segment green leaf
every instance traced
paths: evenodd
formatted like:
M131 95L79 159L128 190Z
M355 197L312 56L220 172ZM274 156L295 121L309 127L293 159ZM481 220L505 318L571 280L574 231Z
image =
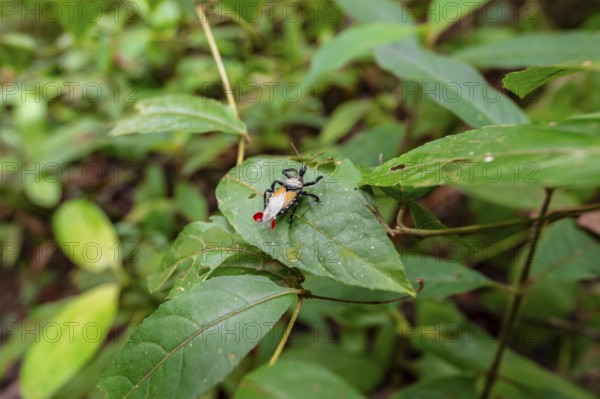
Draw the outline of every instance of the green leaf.
M461 264L423 255L414 255L403 258L407 274L412 281L421 277L424 281L424 287L417 297L419 299L442 298L470 291L490 285L492 282L480 273Z
M522 71L510 73L503 78L503 83L504 87L516 94L522 98L536 89L548 83L553 80L582 71L593 72L600 72L600 61L589 61L567 63L545 67L533 67Z
M436 356L461 369L485 374L489 369L498 343L485 332L471 324L460 325L453 323L447 325L443 324L433 325L421 325L410 341L418 348ZM543 390L546 394L539 397L548 397L550 393L574 399L592 399L594 396L573 384L542 368L533 362L507 349L504 355L499 372L499 379L513 381L518 385L528 389Z
M202 194L196 186L183 182L176 184L175 191L175 197L180 213L184 215L189 221L206 220L208 216L208 206L206 198Z
M215 100L186 95L167 95L160 97L144 100L136 104L135 108L138 112L137 114L118 121L109 134L117 136L139 132L145 133L182 132L197 133L218 132L247 135L246 125L234 115L234 111L228 106Z
M447 28L472 13L479 8L489 2L489 0L433 0L429 5L427 22L430 28L429 36L429 40L431 43L435 42L436 38Z
M277 286L265 277L243 276L215 278L197 286L160 306L154 313L144 320L121 351L117 354L104 374L99 387L107 392L109 398L160 398L195 399L222 380L237 366L240 361L268 332L288 308L295 296L294 290Z
M436 54L407 43L380 46L375 51L375 57L378 65L401 79L418 82L421 86L412 88L417 93L417 89L436 103L452 112L468 124L474 127L479 127L496 124L520 124L529 122L527 116L507 97L490 86L480 74L471 66L455 59Z
M279 219L279 223L273 231L266 223L258 223L253 220L254 213L263 210L263 192L270 187L273 180L282 178L281 171L286 168L300 168L300 163L285 160L253 158L248 160L228 173L218 186L216 192L220 210L227 218L236 231L250 244L256 246L273 258L290 267L295 267L319 276L327 277L351 285L410 294L414 292L404 273L400 258L383 227L376 219L365 196L357 187L361 175L348 160L335 162L335 170L317 184L306 190L321 197L319 204L309 197L301 198L294 223L290 226L288 222L289 213ZM309 167L305 176L306 181L314 180L319 172Z
M62 187L58 179L38 175L35 179L27 179L25 182L24 189L25 193L31 202L41 207L50 208L56 205L60 201L62 193Z
M41 340L35 342L26 353L21 371L21 383L23 398L39 399L52 397L61 386L76 375L79 371L93 356L101 345L109 330L117 311L119 288L114 284L106 284L95 288L77 297L64 307L44 328L46 332Z
M445 137L428 143L383 164L364 177L364 182L376 186L394 186L398 184L416 187L427 187L445 184L465 186L472 185L521 186L532 187L536 186L557 187L563 186L590 187L600 185L600 137L564 130L550 126L540 125L525 125L521 126L493 126Z
M472 377L457 375L440 378L433 380L429 380L420 381L407 387L392 395L389 399L473 399L477 397L476 384L476 379Z
M239 388L235 395L235 399L303 399L307 398L318 399L330 399L334 398L353 399L364 399L364 397L339 377L317 363L281 360L272 367L264 366L250 373L243 379Z
M444 230L448 228L428 209L415 201L410 201L410 213L415 228L429 230ZM470 252L475 250L459 236L455 234L446 235L446 238L455 242L459 245L458 251Z
M600 47L597 43L600 39L600 33L596 32L573 31L571 32L542 32L522 34L516 37L487 44L479 45L464 49L454 54L456 58L480 68L515 68L531 66L549 66L573 61L600 60Z
M173 243L163 259L160 272L150 276L148 280L150 291L154 292L166 288L171 288L171 297L190 288L196 283L205 279L208 271L213 270L232 256L251 255L260 262L262 255L260 251L236 240L233 236L233 231L226 220L222 217L214 216L210 222L195 222L188 225L183 229Z
M102 209L95 204L85 199L75 199L63 203L52 216L52 227L57 243L65 254L79 267L92 272L100 272L110 268L118 268L121 264L118 236L111 222Z
M328 72L334 71L342 67L349 62L359 57L369 54L371 49L378 45L399 41L408 37L414 33L415 29L411 26L394 24L375 23L356 27L352 27L345 30L339 35L318 49L313 58L310 69L304 83L304 88L315 82L317 78Z
M341 147L340 152L342 156L348 158L354 163L369 166L375 166L379 164L379 158L386 160L397 154L405 134L405 127L397 123L385 123L364 131L353 137Z
M317 363L344 379L350 385L363 392L368 392L377 386L381 381L384 376L385 370L384 365L369 355L347 351L338 345L323 343L312 342L305 345L296 345L285 351L281 359L283 361L299 361ZM315 330L315 340L318 339L317 332L321 333L321 330Z
M336 141L345 136L356 123L368 112L371 107L371 102L368 100L352 100L344 103L337 107L324 126L319 136L319 140L323 145L335 143Z
M532 268L532 275L537 279L553 278L559 281L575 281L600 277L600 244L598 240L585 231L578 228L575 221L570 219L557 222L544 231Z
M362 23L367 23L384 22L388 23L412 25L412 18L406 7L400 5L390 0L371 0L368 2L361 0L336 0L336 3L350 16L355 20Z

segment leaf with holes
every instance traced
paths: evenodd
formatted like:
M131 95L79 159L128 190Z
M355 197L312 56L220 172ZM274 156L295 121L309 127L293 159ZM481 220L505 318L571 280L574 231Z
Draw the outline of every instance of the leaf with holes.
M523 125L519 126L493 126L445 137L428 143L389 161L377 167L364 177L365 184L385 187L399 185L415 187L429 187L446 184L465 186L481 185L539 187L591 187L600 185L600 137L586 133L571 131L548 125Z
M252 215L263 210L263 193L275 179L282 179L282 169L302 166L296 162L279 159L254 158L246 161L229 172L219 183L216 193L220 209L237 232L250 244L256 246L273 258L290 267L295 267L313 274L330 278L346 284L401 293L415 294L406 277L400 257L388 237L384 228L378 221L366 195L357 187L362 175L348 160L328 164L336 167L323 180L305 190L321 197L320 203L309 197L301 197L294 224L288 224L291 210L279 217L277 226L273 230L268 224L255 222ZM320 172L309 167L305 176L306 181L314 180Z
M238 365L240 361L268 332L290 305L295 295L295 290L278 286L266 278L253 276L215 278L197 286L162 305L139 326L105 372L99 386L108 393L109 398L160 398L195 399L222 380Z

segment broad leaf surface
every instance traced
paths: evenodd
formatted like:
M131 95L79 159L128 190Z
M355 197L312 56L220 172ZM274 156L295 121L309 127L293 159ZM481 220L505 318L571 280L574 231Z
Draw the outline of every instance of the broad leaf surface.
M598 43L600 39L600 33L594 32L575 31L573 32L541 32L522 34L517 37L463 49L452 56L477 67L492 68L490 67L513 68L536 66L549 66L573 61L600 60L600 47Z
M211 99L185 95L166 95L159 97L140 101L135 107L137 114L119 120L109 133L114 136L136 133L190 132L194 133L221 132L242 135L247 135L245 124L236 117L232 109L227 105Z
M435 40L445 29L463 19L482 6L489 2L489 0L433 0L429 5L427 14L428 18L427 21L430 30L429 35L429 40L432 44Z
M375 23L346 29L339 35L318 49L312 60L311 66L305 81L305 87L311 84L320 76L325 73L337 70L354 59L369 54L371 49L378 45L399 41L414 33L414 28L405 25L391 24Z
M228 173L219 184L216 191L219 207L236 231L250 244L256 246L273 258L290 267L296 267L316 275L327 277L347 284L376 289L413 294L413 290L405 275L399 255L388 238L382 225L378 222L366 197L357 187L361 175L348 160L336 162L336 168L315 186L307 187L306 191L320 196L321 202L316 202L310 197L301 197L294 224L289 224L290 211L278 218L276 229L271 229L269 223L258 223L253 220L254 213L263 210L263 192L270 187L273 180L282 178L281 171L286 168L301 167L299 163L278 159L253 158L248 160ZM314 180L318 175L316 170L309 168L305 176L306 181Z
M381 165L365 176L364 181L368 184L378 186L393 186L398 184L416 187L427 187L445 184L463 185L528 186L539 186L558 187L563 186L592 187L600 184L600 136L574 132L543 125L494 126L445 137L428 143Z
M163 304L138 327L122 350L117 354L101 380L100 387L108 393L109 398L128 398L195 399L222 380L237 366L240 361L268 332L286 310L295 296L293 289L279 287L264 277L243 276L239 277L219 277L205 282Z
M65 305L41 330L45 333L29 349L25 356L20 378L23 397L27 399L36 399L53 397L57 390L77 374L94 355L108 334L112 323L117 312L119 288L114 284L106 284L88 291Z
M366 398L349 385L342 379L317 363L301 362L302 361L281 360L272 367L264 366L248 374L242 381L234 399L303 399L307 398L318 399L330 399L334 398L347 399L362 399Z
M474 127L479 127L496 124L520 124L529 122L527 116L507 97L490 86L479 72L469 65L458 60L430 52L408 42L377 47L375 51L376 61L379 66L401 79L418 82L422 93L441 106L452 112L465 122Z
M427 379L408 386L390 397L390 399L474 399L477 397L476 382L476 378L465 376L458 375L433 379Z

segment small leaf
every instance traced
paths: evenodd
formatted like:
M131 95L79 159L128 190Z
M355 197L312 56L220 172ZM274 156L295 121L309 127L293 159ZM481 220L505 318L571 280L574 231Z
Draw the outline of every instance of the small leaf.
M246 125L236 117L232 109L228 106L215 100L186 95L168 95L141 101L135 105L138 114L128 117L117 122L116 126L110 131L110 135L117 136L139 132L140 133L185 132L194 133L221 132L242 135L247 135Z
M74 199L62 204L53 215L52 222L53 230L57 243L65 254L78 266L86 270L94 272L100 272L110 268L117 268L121 265L119 245L119 241L115 230L111 222L101 208L86 199Z
M340 153L344 157L348 158L354 163L369 166L375 166L379 164L380 156L382 160L387 160L397 154L405 134L405 127L397 123L385 123L364 131L353 137L341 147Z
M412 18L408 8L398 4L390 0L371 0L368 2L361 0L336 0L336 3L350 16L355 20L362 23L370 23L383 22L388 23L412 25Z
M263 255L259 250L237 240L233 236L233 231L226 220L222 217L214 216L211 222L195 222L188 225L182 230L166 254L162 262L161 271L148 278L149 287L152 292L171 287L171 297L190 288L196 283L203 280L209 270L213 270L229 258L246 254L254 257L259 265Z
M354 59L369 54L369 50L378 45L394 42L407 38L414 33L415 29L411 26L392 24L375 23L346 29L339 35L318 49L313 58L310 69L304 83L305 88L315 82L317 78L325 73L337 70Z
M290 267L295 267L319 276L328 277L347 284L402 293L414 294L413 290L405 276L400 258L384 229L371 210L369 202L357 186L361 176L349 161L340 161L335 164L336 169L321 181L305 191L320 195L321 201L317 203L310 197L301 198L294 224L288 224L290 213L278 218L279 223L274 230L265 223L257 223L252 216L263 209L263 192L270 187L274 179L280 179L282 170L286 168L300 168L300 163L278 159L266 159L254 158L233 169L221 180L216 191L220 209L243 239L250 244L256 246L273 258ZM314 180L319 172L308 167L304 181Z
M295 290L278 286L262 276L217 277L197 286L160 306L154 313L144 320L121 351L117 354L104 374L99 387L107 392L109 398L128 398L195 399L222 380L238 365L240 361L268 332L287 309L295 296Z
M428 187L445 184L464 186L479 185L543 187L591 187L600 185L600 137L584 133L569 131L546 125L524 125L520 126L493 126L445 137L428 143L383 164L365 176L364 183L376 186L389 186L402 185L416 187Z
M49 208L53 207L60 201L62 193L62 187L59 181L53 178L50 178L38 175L35 179L27 179L25 182L24 189L25 193L32 203L42 207Z
M78 372L93 356L101 345L109 330L117 311L119 288L114 284L106 284L95 288L79 296L66 305L43 329L44 337L33 344L26 354L21 372L21 382L23 397L27 399L39 399L52 397L57 390L70 379L74 377Z
M513 38L465 48L453 55L454 57L477 67L484 68L496 67L503 68L515 68L533 66L550 66L573 61L600 60L600 47L598 43L600 39L600 32L572 31L570 32L547 32L525 33Z
M365 399L365 397L332 372L316 363L298 361L282 360L272 367L263 366L247 375L242 381L238 390L235 395L235 399L303 399L307 398L316 399L330 399L334 398L355 399Z
M600 72L600 61L585 61L583 62L574 62L545 67L533 67L522 71L510 73L503 79L503 83L504 87L523 98L536 89L548 83L553 80L582 71L593 72Z
M418 278L424 279L424 289L417 295L417 299L442 298L470 291L490 285L492 282L480 273L461 264L435 258L423 255L419 256L405 256L404 261L407 274L412 281Z
M371 107L371 102L364 100L352 100L344 103L337 107L323 128L319 136L319 139L322 144L331 144L335 142L346 135L355 124L368 112Z
M207 201L198 188L190 184L182 182L176 185L175 190L175 196L180 213L184 215L189 221L206 220L208 216L208 206Z

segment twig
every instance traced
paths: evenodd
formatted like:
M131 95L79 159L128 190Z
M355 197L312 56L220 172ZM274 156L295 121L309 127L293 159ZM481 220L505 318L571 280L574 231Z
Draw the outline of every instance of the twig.
M196 8L197 15L207 38L211 51L224 86L225 94L229 105L237 118L239 115L238 110L228 77L221 57L209 23L203 9L203 5L198 5ZM236 164L238 165L242 163L245 155L245 142L248 138L246 134L239 138Z
M298 296L298 299L291 317L283 336L280 341L274 353L269 362L269 366L273 366L276 363L280 356L290 335L299 313L304 297L302 296Z
M498 346L496 350L492 364L486 377L484 388L479 399L488 399L496 379L501 362L503 354L507 345L509 337L515 323L522 304L527 294L525 288L528 281L531 268L546 217L554 189L548 188L545 191L545 198L540 212L540 216L535 221L532 230L532 235L531 244L524 263L521 269L517 280L514 285L514 289L509 306L504 318Z

